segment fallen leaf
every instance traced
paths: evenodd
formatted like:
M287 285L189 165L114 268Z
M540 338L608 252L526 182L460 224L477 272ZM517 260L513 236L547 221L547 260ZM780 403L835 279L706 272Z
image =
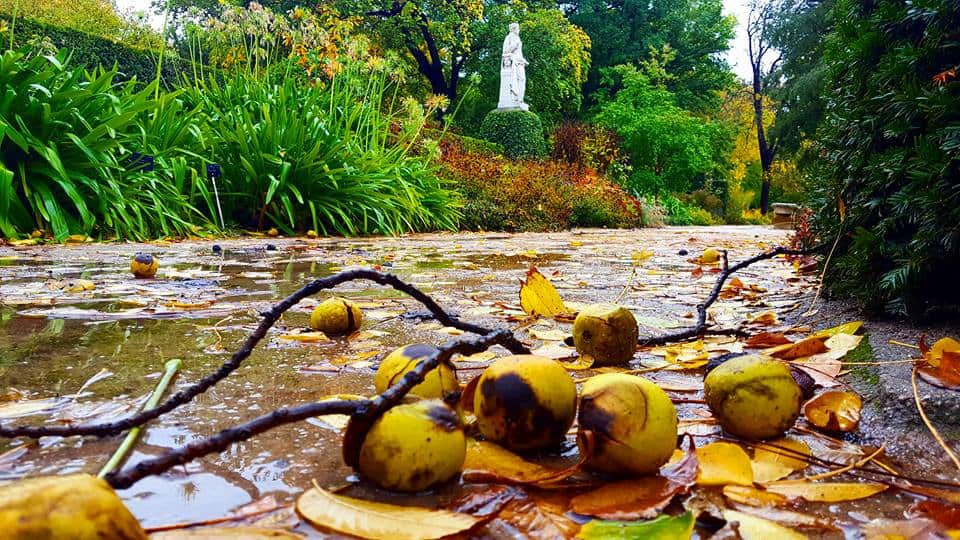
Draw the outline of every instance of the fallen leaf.
M15 418L49 412L52 412L66 405L71 400L62 398L50 398L18 401L0 405L0 418Z
M926 501L919 501L915 503L908 509L907 516L913 518L928 518L936 521L945 527L951 529L960 529L960 506L934 501L928 500Z
M726 485L723 489L724 496L734 502L745 504L752 506L783 506L789 503L788 499L783 495L756 488L751 486L733 485Z
M939 540L946 536L944 527L933 520L921 518L915 518L907 520L875 519L863 525L861 530L866 540Z
M302 540L304 536L280 529L241 526L239 527L204 527L166 531L150 534L150 540L177 540L181 539L198 540L205 539L214 540L218 539L249 540L279 539L286 540Z
M551 318L561 315L570 315L571 311L565 306L561 297L549 280L532 265L527 272L525 281L521 281L520 302L522 308L528 315L536 315Z
M631 257L632 263L634 266L638 266L644 262L648 260L654 256L654 252L649 250L642 250L640 251L633 251Z
M748 486L753 483L753 472L750 460L745 451L737 444L725 442L716 442L705 445L697 450L699 462L699 472L697 483L704 486L734 484Z
M936 359L937 363L935 366L932 358L928 358L928 365L919 367L917 371L921 378L933 385L952 390L960 390L960 351L946 350L942 350Z
M471 482L497 482L517 484L526 484L542 486L559 482L579 471L581 463L562 469L549 468L525 460L519 456L491 442L468 439L466 456L462 476L464 481Z
M919 346L924 357L931 366L937 367L945 351L960 353L960 342L952 338L947 337L939 340L931 347L927 346L924 338L921 338Z
M859 330L862 325L862 321L853 321L827 329L821 330L808 336L812 338L828 338L840 334L854 335Z
M808 529L817 529L823 531L837 531L839 529L829 517L825 518L782 508L771 506L749 506L736 503L733 509L754 516L773 521L784 526Z
M829 431L844 432L854 431L857 427L861 418L862 400L858 394L851 392L835 390L826 390L805 403L803 407L803 412L806 419L815 427Z
M697 369L706 365L709 360L709 353L706 349L702 340L694 341L650 350L651 354L659 355L663 355L666 361L677 366L682 369Z
M86 279L76 279L78 280L73 280L67 283L63 290L74 293L80 292L84 292L94 290L96 286L92 280Z
M767 355L785 360L790 360L807 357L828 351L829 349L822 339L810 337L794 343L783 345L764 351Z
M291 340L306 343L313 343L331 341L323 332L315 331L307 332L291 333L280 335L278 339Z
M566 346L561 342L551 342L539 348L532 350L531 354L557 360L573 358L578 354L575 348Z
M448 511L373 502L334 494L317 486L303 493L297 500L296 507L302 517L321 530L331 530L368 539L400 540L433 539L461 533L475 526L482 519L466 514Z
M783 333L760 332L747 339L745 346L749 348L768 348L792 343L790 339L786 337Z
M454 512L468 514L478 517L484 517L498 514L505 505L515 498L522 498L527 496L519 489L511 486L497 485L486 485L482 486L467 486L465 492L449 505L448 509Z
M547 341L564 341L570 334L559 329L543 329L531 328L529 332L531 337L532 338Z
M750 316L747 317L748 322L758 325L769 326L773 326L778 324L778 318L776 314L772 312L768 311Z
M680 461L663 468L660 475L643 477L611 483L593 491L571 498L571 509L576 513L609 520L625 520L648 519L655 517L666 507L675 496L686 492L695 481L697 475L698 465L696 450L692 448Z
M788 438L783 438L765 442L756 447L752 464L755 482L764 483L782 479L794 472L806 468L809 462L800 456L811 457L811 451L807 444L798 439Z
M766 484L766 490L792 498L800 498L812 502L834 502L855 500L868 497L886 490L888 486L877 483L833 482L813 482L802 480L785 480Z
M691 511L678 516L661 516L655 519L643 522L627 521L607 521L593 520L583 525L577 537L583 540L606 540L615 538L628 539L669 540L689 540L692 536L695 519Z
M520 538L539 540L550 540L560 538L572 538L580 529L580 525L565 515L565 508L542 500L538 500L527 497L520 499L516 498L506 504L500 512L496 521L502 520L510 525L512 529L520 531Z
M727 510L723 512L724 519L728 522L734 522L738 523L737 530L743 540L767 540L773 538L780 540L806 540L806 536L792 529L783 526L769 520L742 512L731 510Z

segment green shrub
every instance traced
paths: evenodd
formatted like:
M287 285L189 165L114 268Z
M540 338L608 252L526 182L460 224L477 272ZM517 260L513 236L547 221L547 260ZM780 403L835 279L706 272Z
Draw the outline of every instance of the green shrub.
M120 85L113 82L117 72L99 70L90 75L81 68L67 68L65 51L56 57L26 56L25 52L7 50L0 58L0 94L7 96L0 104L0 160L0 231L8 238L37 229L50 230L59 241L72 234L115 234L122 237L141 239L176 233L184 236L192 231L191 222L205 222L204 218L190 203L188 194L195 191L195 176L186 165L176 140L157 138L147 122L159 114L153 85L141 88L131 82ZM134 152L156 155L156 170L146 172L130 158ZM177 129L191 131L197 127L188 119L178 118ZM176 95L162 102L173 108Z
M859 299L867 308L920 317L936 309L960 309L960 289L955 285L960 267L960 78L956 77L957 52L960 48L960 4L954 0L926 0L916 3L893 0L838 0L833 10L834 29L828 37L825 57L829 71L825 92L829 97L827 119L816 137L823 160L818 181L818 231L824 241L840 240L832 264L827 267L825 286L834 293Z
M502 145L505 155L512 158L522 158L529 157L538 158L546 155L546 145L543 133L543 128L539 117L531 111L513 110L494 110L487 114L481 126L481 136L488 141Z

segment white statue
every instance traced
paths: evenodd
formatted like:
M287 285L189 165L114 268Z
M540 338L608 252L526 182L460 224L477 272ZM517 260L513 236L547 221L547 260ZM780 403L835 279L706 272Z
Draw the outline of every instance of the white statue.
M522 52L522 44L519 34L519 24L512 22L509 26L509 32L504 41L502 51L501 76L498 109L516 109L529 110L529 106L524 102L526 78L525 73L525 67L528 63Z

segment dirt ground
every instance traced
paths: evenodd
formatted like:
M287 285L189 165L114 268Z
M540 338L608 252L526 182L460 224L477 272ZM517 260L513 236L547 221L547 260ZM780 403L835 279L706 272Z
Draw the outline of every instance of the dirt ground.
M692 314L713 285L715 273L691 261L710 245L727 249L731 263L785 242L788 233L767 227L677 227L624 231L590 230L536 234L422 234L397 238L323 239L258 238L142 244L94 244L0 249L0 389L17 399L51 400L51 407L40 414L0 420L6 423L92 422L127 416L153 387L166 358L181 357L186 365L176 384L182 388L219 366L258 322L258 313L314 278L359 266L396 273L434 296L444 307L478 323L516 326L520 338L541 351L557 351L571 326L548 321L520 324L519 284L532 264L549 277L567 303L618 302L635 312L642 335L656 335L692 324ZM289 338L306 326L313 299L293 309L240 370L200 398L151 424L128 465L278 407L314 400L335 393L372 394L372 375L380 358L395 347L414 342L442 343L456 334L434 322L417 320L418 304L395 292L365 283L349 283L336 292L360 301L366 317L362 331L349 339L304 343ZM287 501L315 481L333 487L357 479L340 461L339 440L342 419L313 419L234 446L228 453L202 459L159 477L147 479L121 494L136 516L148 525L214 518L269 495ZM861 365L865 362L905 360L919 353L890 340L914 344L926 332L930 343L943 336L960 337L957 322L918 326L901 321L865 321L868 346L859 348L858 362L843 379L864 395L867 406L860 430L845 437L851 443L886 446L890 459L916 475L958 480L957 473L920 421L911 388L909 364ZM820 302L810 310L816 288L816 274L799 275L793 265L783 259L761 262L736 275L763 292L719 301L709 313L718 326L736 327L766 311L778 315L773 331L807 326L816 330L861 318L854 309L839 302ZM45 440L8 463L0 459L0 479L83 471L95 473L120 441L73 438ZM932 420L960 452L960 394L920 383L921 395ZM894 495L859 502L853 507L810 509L840 519L901 518L907 499ZM138 252L154 253L162 261L157 280L133 280L128 272L129 259ZM699 381L697 373L657 372L650 377L659 381ZM460 364L462 381L479 372L484 364L478 359ZM646 367L658 359L641 352L630 367ZM78 388L104 369L109 373L78 393ZM24 442L0 441L0 453Z

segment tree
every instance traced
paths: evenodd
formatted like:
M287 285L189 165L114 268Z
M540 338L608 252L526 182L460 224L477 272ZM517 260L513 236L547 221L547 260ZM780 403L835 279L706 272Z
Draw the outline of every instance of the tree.
M501 45L511 22L520 23L524 54L530 63L527 69L528 79L526 101L541 118L546 127L554 125L564 118L574 116L580 111L583 99L582 86L586 80L590 64L590 39L582 30L569 22L560 10L554 9L531 10L521 4L489 6L485 13L485 19L476 23L474 46L465 65L464 72L479 75L481 80L477 86L479 96L470 104L472 111L462 111L468 116L481 116L496 107L500 74Z
M772 83L775 74L782 59L782 53L773 48L771 41L779 9L778 0L751 0L750 9L746 26L748 41L748 51L751 68L751 84L748 90L752 99L758 151L762 174L760 209L763 215L768 212L771 180L771 170L778 147L778 141L773 138L764 122L764 111L768 88Z
M607 74L620 79L616 85L622 88L610 99L601 104L596 120L599 124L616 131L623 139L623 144L631 156L633 170L628 187L636 193L687 192L695 179L702 178L716 169L717 149L729 146L730 135L722 124L696 116L678 106L674 95L664 86L655 82L656 77L627 65L608 70Z
M681 107L694 111L708 111L720 106L719 91L734 83L734 78L722 56L734 36L735 20L722 14L722 0L620 0L613 2L606 0L574 0L560 4L571 22L584 30L590 37L592 44L592 65L585 91L591 93L600 87L601 71L605 68L622 64L638 65L653 50L662 50L665 45L677 52L669 71L675 76L668 84L668 89L676 95L677 102Z
M10 15L14 14L54 26L64 27L99 36L116 39L120 36L124 22L115 9L113 3L107 0L0 0L0 12Z

